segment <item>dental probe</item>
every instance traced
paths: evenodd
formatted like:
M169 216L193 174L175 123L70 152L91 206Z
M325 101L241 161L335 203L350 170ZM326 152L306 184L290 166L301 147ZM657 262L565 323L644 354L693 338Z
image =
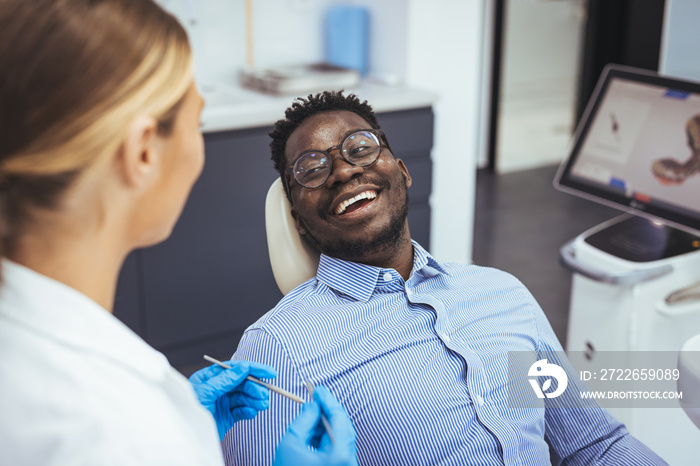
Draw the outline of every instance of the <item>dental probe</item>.
M302 404L306 403L305 400L283 389L268 383L249 375L246 379L263 386L295 402ZM203 358L208 361L217 365L225 369L232 369L232 367L214 358L204 354Z
M335 443L335 440L331 430L331 427L329 422L325 415L321 412L321 420L328 434L331 443ZM314 385L310 382L306 381L305 384L308 392L313 400Z
M261 385L269 389L298 403L304 404L306 401L285 390L271 384L262 381L252 376L248 376L246 379ZM321 413L321 420L327 432L332 443L336 442L332 433L330 424L325 415ZM208 355L204 355L203 358L208 361L218 365L225 369L232 369L232 367ZM310 396L313 398L314 385L307 381L305 384Z

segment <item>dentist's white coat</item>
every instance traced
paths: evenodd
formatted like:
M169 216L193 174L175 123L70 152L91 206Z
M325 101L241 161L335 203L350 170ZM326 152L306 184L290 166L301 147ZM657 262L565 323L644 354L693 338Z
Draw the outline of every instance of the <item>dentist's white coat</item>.
M103 308L76 290L8 260L3 260L0 290L0 465L24 466L81 465L169 465L224 465L216 427L210 415L199 403L188 381L171 367L164 356L152 348Z

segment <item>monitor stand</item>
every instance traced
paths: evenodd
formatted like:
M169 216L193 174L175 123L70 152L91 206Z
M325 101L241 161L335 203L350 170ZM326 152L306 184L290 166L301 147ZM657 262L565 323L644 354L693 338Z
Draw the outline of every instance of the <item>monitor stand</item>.
M679 229L635 215L626 214L619 217L619 221L585 238L585 242L598 249L619 258L635 262L649 262L668 258L695 251L700 250L700 237Z

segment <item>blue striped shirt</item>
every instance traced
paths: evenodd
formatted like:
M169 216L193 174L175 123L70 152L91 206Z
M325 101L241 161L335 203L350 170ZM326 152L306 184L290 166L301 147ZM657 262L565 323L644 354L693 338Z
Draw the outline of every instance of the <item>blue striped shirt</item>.
M414 241L414 267L407 282L394 270L349 262L322 255L316 277L294 289L244 333L234 358L257 361L275 366L279 375L274 383L306 399L305 381L328 387L346 408L356 428L359 463L363 465L519 465L550 464L549 443L555 456L554 463L581 464L665 464L603 409L554 409L545 408L519 409L509 408L507 375L508 351L563 351L544 314L525 287L509 274L494 269L469 265L439 263ZM272 393L269 408L250 421L239 421L224 439L224 454L227 465L271 465L275 448L301 406Z

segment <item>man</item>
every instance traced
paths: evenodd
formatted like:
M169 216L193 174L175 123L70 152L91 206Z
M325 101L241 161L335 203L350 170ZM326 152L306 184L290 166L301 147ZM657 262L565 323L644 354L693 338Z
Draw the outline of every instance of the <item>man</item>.
M303 397L305 381L328 387L344 405L356 427L359 464L393 465L446 464L550 464L549 444L557 461L568 461L574 464L664 464L660 459L630 435L623 426L598 407L576 410L552 409L554 401L546 400L546 409L516 409L508 406L508 352L528 351L540 354L562 350L542 311L526 289L510 275L490 268L436 262L419 244L411 241L407 220L407 192L412 180L403 162L394 156L370 106L353 95L325 92L293 104L271 134L272 157L284 183L298 231L322 252L317 276L291 291L280 303L246 331L234 357L269 364L277 369L279 385ZM298 408L280 397L270 397L270 408L252 421L238 423L223 443L228 464L270 464L269 447L279 440ZM239 442L241 438L257 438L254 445Z

